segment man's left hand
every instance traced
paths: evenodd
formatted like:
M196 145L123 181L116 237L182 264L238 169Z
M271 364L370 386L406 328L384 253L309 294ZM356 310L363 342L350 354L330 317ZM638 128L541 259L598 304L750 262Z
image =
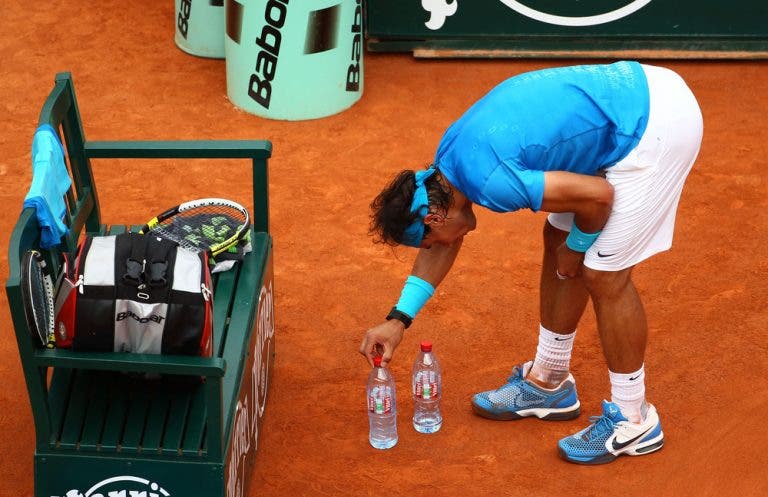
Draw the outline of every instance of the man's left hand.
M584 253L574 251L568 247L564 242L557 248L557 275L559 279L577 278L577 277L581 276L581 268L583 264L584 257Z

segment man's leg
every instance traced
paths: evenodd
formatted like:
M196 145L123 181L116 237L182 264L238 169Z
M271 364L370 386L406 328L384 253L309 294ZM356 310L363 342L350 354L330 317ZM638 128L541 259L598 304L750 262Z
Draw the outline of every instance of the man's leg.
M506 420L535 416L542 419L557 420L573 419L580 414L580 406L573 378L569 374L569 363L575 329L589 297L581 279L559 280L556 275L556 250L565 240L567 232L557 229L546 221L544 229L544 252L541 279L541 326L537 351L535 360L515 367L507 383L496 389L475 394L472 399L473 410L480 415L491 419Z
M556 275L557 261L556 250L564 241L569 233L556 228L546 221L543 230L544 250L540 280L540 317L541 327L536 359L527 378L542 387L554 388L568 376L568 366L575 330L584 311L589 295L581 278L561 280ZM552 334L558 334L567 337L568 342L557 343L557 336L549 344ZM560 352L556 350L560 345L566 350ZM548 355L551 355L554 360L549 360Z
M578 432L559 441L558 445L560 456L569 461L584 464L600 464L612 461L621 455L643 455L658 451L664 444L664 437L659 416L654 406L645 403L643 360L647 337L647 325L642 303L632 282L630 268L614 272L585 269L582 277L592 299L597 318L599 334L610 372L612 402L603 401L602 414L599 418L591 418L592 424Z
M592 298L600 337L605 357L610 370L617 373L630 373L639 369L643 363L647 337L647 320L641 300L631 279L632 267L617 272L600 271L584 268L582 278Z
M645 412L644 357L647 340L647 320L641 300L631 278L632 267L614 272L601 271L585 268L582 278L592 298L596 316L601 343L610 373L612 393L612 401L617 404L628 419L633 422L641 422Z

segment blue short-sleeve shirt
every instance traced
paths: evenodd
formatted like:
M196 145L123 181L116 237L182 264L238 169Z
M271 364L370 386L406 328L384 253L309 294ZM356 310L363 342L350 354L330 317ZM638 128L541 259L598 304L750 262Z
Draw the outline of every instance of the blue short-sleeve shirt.
M608 65L587 65L548 69L521 74L504 81L479 100L445 131L437 150L435 162L447 180L472 202L498 212L508 212L524 208L537 211L541 208L544 186L544 171L566 171L592 175L619 162L637 145L647 125L649 109L649 95L646 77L640 63L624 61Z

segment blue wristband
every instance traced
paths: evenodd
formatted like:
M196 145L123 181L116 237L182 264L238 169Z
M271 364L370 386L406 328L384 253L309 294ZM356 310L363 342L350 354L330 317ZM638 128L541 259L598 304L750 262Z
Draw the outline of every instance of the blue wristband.
M574 222L572 225L571 230L566 240L566 245L573 251L584 253L592 246L602 231L598 231L595 233L584 233L578 228Z
M395 307L398 310L413 318L417 315L420 310L434 293L435 289L430 283L416 276L410 275L407 279L405 283L399 300Z

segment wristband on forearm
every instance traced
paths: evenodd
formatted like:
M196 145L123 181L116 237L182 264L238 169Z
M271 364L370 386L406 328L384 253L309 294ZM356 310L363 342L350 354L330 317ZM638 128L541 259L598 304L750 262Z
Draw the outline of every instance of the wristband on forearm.
M595 233L583 233L574 222L572 225L571 230L566 240L567 247L574 251L584 253L592 246L602 231L598 231Z
M418 277L412 275L407 278L399 299L393 310L405 315L408 319L413 320L424 305L434 293L435 289L430 283ZM402 320L408 326L411 324ZM398 317L393 315L393 318L401 319Z

